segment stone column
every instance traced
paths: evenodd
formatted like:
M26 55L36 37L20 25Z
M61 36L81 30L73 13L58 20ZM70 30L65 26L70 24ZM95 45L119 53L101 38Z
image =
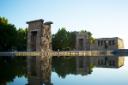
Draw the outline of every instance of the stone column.
M45 22L43 25L43 29L41 31L41 66L42 80L46 80L44 82L45 84L49 83L50 80L51 82L51 76L47 76L47 75L51 75L51 54L50 56L51 50L51 26L52 22Z
M43 29L41 31L41 53L42 57L49 56L50 56L50 53L52 49L50 48L52 48L51 45L51 26L52 22L45 22L43 25Z
M33 45L30 44L34 44L35 41L32 41L32 32L37 32L36 39L36 43L35 43L36 45L36 50L34 50L35 51L39 51L41 52L41 56L32 57L28 57L28 70L29 78L28 80L30 85L35 85L39 83L42 84L48 84L50 85L51 83L51 58L50 54L51 50L51 26L52 22L45 22L44 24L42 19L38 20L36 20L28 22L27 23L29 24L28 33L28 51L33 51L33 46Z

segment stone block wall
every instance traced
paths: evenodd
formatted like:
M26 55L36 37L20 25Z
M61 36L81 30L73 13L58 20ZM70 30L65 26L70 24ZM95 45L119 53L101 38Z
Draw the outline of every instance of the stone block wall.
M44 24L44 20L40 19L38 20L36 20L27 22L28 26L28 33L27 50L30 51L39 51L41 52L41 56L30 57L26 57L29 59L27 59L28 65L28 71L29 77L28 81L30 82L27 82L31 85L35 85L35 83L39 83L40 85L42 84L46 84L50 85L51 81L51 58L49 53L51 50L51 26L52 22L45 22Z

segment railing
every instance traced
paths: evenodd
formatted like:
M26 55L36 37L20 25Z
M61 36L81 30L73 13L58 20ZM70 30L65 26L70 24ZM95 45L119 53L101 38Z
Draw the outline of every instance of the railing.
M33 52L0 52L0 56L41 56L41 54L40 53L42 52L35 52L37 51Z
M56 51L46 52L42 53L37 51L29 52L0 52L0 56L42 56L42 54L45 54L45 56L115 56L113 55L120 56L128 56L128 49L118 49L116 50L99 50L85 51Z
M112 56L113 54L112 55L112 50L108 51L52 51L47 53L47 51L45 56L101 56L105 55ZM33 51L35 52L0 52L0 56L41 56L41 52Z
M113 50L108 50L110 51L57 51L59 52L56 51L52 52L52 56L103 56L107 55L108 56L113 56L112 51Z

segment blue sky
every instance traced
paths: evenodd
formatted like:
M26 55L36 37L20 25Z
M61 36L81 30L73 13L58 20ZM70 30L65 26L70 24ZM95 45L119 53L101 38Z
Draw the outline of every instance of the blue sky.
M93 36L97 38L102 37L119 37L123 39L125 44L125 47L128 48L128 36L127 32L128 26L128 0L0 0L0 16L3 16L7 18L10 22L11 23L15 24L15 26L19 28L20 27L26 28L27 26L26 21L43 18L45 21L53 21L54 23L52 26L52 33L56 33L58 29L62 27L66 27L67 30L72 31L87 30L93 33Z

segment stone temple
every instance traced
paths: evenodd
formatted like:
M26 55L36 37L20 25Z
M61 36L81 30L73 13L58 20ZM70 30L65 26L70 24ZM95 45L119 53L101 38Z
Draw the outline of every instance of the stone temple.
M41 56L40 57L38 56L33 57L31 56L27 57L27 63L28 63L27 65L29 77L28 82L29 84L27 85L51 85L51 77L50 79L51 71L51 59L48 53L52 52L51 51L51 26L52 22L51 21L47 22L43 22L45 21L42 19L38 19L40 20L36 20L27 22L28 26L28 34L27 38L28 36L27 45L27 51L35 51L39 52L39 51L41 52Z
M76 33L76 50L90 50L88 51L93 50L111 50L122 49L124 48L124 44L122 39L118 37L106 38L98 38L94 40L96 41L92 44L89 43L88 35L85 33L78 32L80 33ZM88 61L91 60L90 63L94 64L98 67L113 67L117 68L123 66L124 64L124 58L122 55L121 57L117 56L108 56L110 57L106 56L97 57L99 56L95 57L96 58L92 57L88 57L88 59L85 57L77 59L78 60L82 60L80 59L84 60L88 60ZM82 62L85 63L86 61ZM82 63L81 61L80 63Z
M28 68L29 79L28 81L29 85L36 85L37 83L40 85L43 83L47 85L52 85L50 76L51 76L51 58L49 53L52 53L52 48L51 31L51 26L52 22L44 22L44 20L40 19L38 20L36 20L27 22L28 26L28 33L27 48L28 53L30 51L42 52L40 57L38 56L33 57L31 56L27 57L28 63L27 69ZM76 33L76 50L80 51L85 50L85 51L87 50L91 51L92 50L109 50L120 49L124 48L123 40L117 37L109 38L99 38L95 40L95 43L91 44L89 42L88 35L85 33L78 33L80 32ZM90 65L87 63L90 63L98 67L113 67L117 68L121 66L123 66L124 62L124 57L108 56L110 57L105 56L97 57L99 56L95 57L96 58L89 56L91 57L79 57L79 59L77 59L77 68L81 68L83 66ZM79 71L82 71L77 69L79 73ZM91 59L92 58L94 59Z
M94 43L92 44L89 43L89 41L87 33L86 33L78 32L80 33L76 33L76 50L110 50L119 49L123 49L124 48L124 44L122 39L118 37L106 38L96 38Z

